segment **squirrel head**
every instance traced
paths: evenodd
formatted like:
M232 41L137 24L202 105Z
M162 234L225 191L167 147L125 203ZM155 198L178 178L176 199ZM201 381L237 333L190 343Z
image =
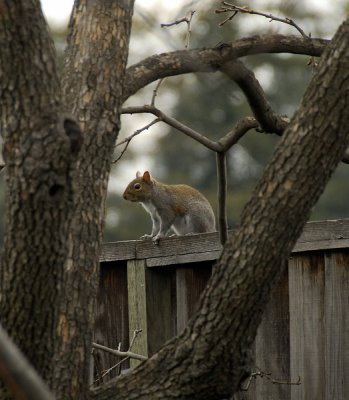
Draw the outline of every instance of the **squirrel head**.
M136 179L130 182L126 188L123 194L123 199L133 202L141 202L146 201L150 199L153 185L153 181L151 176L148 171L144 171L143 176L138 170L136 174Z

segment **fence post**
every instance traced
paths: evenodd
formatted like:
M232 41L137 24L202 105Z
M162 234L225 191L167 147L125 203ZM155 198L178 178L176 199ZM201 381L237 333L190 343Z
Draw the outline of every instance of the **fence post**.
M145 260L130 260L127 264L128 297L129 327L130 343L131 341L135 330L142 330L142 332L138 335L132 348L132 352L146 356L148 356L148 337L147 339L148 332L146 306L147 302L146 295L146 269ZM133 368L137 366L140 362L140 361L132 359L129 365Z

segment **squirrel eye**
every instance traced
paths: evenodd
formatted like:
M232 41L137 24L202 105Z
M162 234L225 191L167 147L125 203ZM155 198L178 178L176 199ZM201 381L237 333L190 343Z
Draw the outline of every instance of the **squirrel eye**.
M134 183L134 189L139 190L141 188L141 184L140 183L136 183L135 185Z

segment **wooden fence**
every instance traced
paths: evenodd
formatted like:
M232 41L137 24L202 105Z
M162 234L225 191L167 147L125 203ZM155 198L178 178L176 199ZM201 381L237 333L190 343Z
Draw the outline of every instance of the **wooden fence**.
M258 376L252 379L248 390L238 394L235 399L244 400L344 400L349 398L349 219L343 220L310 222L306 226L293 251L288 264L288 268L274 291L258 331L253 350L255 354L255 364L258 370L272 374L262 378ZM195 309L197 301L211 274L213 264L220 254L221 247L216 233L164 239L160 246L155 246L149 241L130 241L104 244L101 260L101 277L96 316L95 341L109 347L126 351L135 330L142 329L131 350L142 355L151 355L182 329ZM107 353L98 352L98 368L104 370L117 363L116 357ZM297 382L300 377L300 385L273 383L268 377L278 381ZM123 363L123 368L129 368L129 363ZM134 360L131 367L139 362Z

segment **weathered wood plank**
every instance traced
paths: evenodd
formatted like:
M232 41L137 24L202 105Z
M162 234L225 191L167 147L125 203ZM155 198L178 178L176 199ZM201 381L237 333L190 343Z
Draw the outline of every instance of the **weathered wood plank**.
M100 258L101 262L107 262L119 260L142 259L149 259L149 266L170 265L170 263L186 263L195 262L202 259L211 252L213 253L211 257L219 256L221 249L218 232L174 237L162 239L159 245L154 245L151 240L141 240L123 241L111 243L105 243ZM310 222L306 224L302 233L293 250L294 253L301 252L328 249L344 248L349 247L349 218L344 220L322 221ZM162 264L161 258L165 263Z
M207 283L212 273L212 263L208 261L198 265L196 264L189 264L184 267L176 267L176 283L177 305L177 333L183 330L186 325L188 320L195 311L199 298Z
M173 255L182 255L196 253L215 251L220 251L221 249L217 232L211 233L196 234L190 235L169 237L161 240L159 245L155 245L150 239L142 240L123 241L106 243L103 246L102 253L100 259L101 262L106 262L115 260L130 259L140 259L160 257L167 257Z
M121 342L120 351L127 351L129 344L128 310L127 291L127 279L126 262L118 263L118 268L115 268L114 263L102 264L100 272L100 281L96 305L94 337L94 341L110 348L117 349ZM95 369L99 368L99 371L103 371L115 365L121 359L108 353L100 351L96 352L96 361L98 365L95 365ZM104 380L105 381L119 374L119 370L115 369L112 373L107 376ZM122 363L122 368L128 368L129 362Z
M176 335L176 306L175 269L146 268L146 291L147 313L147 325L148 351L150 356L160 349L163 344L174 336Z
M129 330L129 339L131 343L134 332L141 329L142 331L138 336L132 348L132 352L146 356L149 356L148 343L148 331L146 307L146 268L144 260L131 260L127 262L128 297ZM137 360L130 360L131 368L136 366L141 362Z
M323 250L340 249L349 247L349 239L329 239L327 240L322 240L310 242L297 242L293 250L292 249L292 253L298 253L303 252Z
M313 221L309 222L305 225L302 233L298 241L303 242L311 242L327 240L340 240L349 238L349 219L341 219L339 220L333 220Z
M263 372L270 373L271 378L280 381L290 381L290 354L289 331L289 299L288 276L287 268L273 292L271 298L263 315L263 318L258 330L255 343L255 365ZM289 385L274 384L268 380L257 377L255 381L255 392L254 399L286 400L290 399L291 390Z
M146 263L147 267L158 267L170 265L177 265L191 263L196 263L208 261L213 261L217 260L220 255L221 250L217 251L205 252L200 253L186 254L178 254L166 257L158 257L150 258L146 259Z
M325 325L326 333L325 337L326 343L326 363L324 367L326 375L326 400L345 400L349 398L349 317L349 252L333 252L327 254L325 258L325 274L326 278L325 295Z
M297 255L291 258L289 265L289 290L290 312L290 353L291 381L297 381L299 375L301 379L301 385L297 386L291 386L291 400L307 400L312 399L321 400L325 400L325 374L324 367L325 359L324 304L325 277L324 261L323 254L319 255L315 254L308 254L306 255Z

